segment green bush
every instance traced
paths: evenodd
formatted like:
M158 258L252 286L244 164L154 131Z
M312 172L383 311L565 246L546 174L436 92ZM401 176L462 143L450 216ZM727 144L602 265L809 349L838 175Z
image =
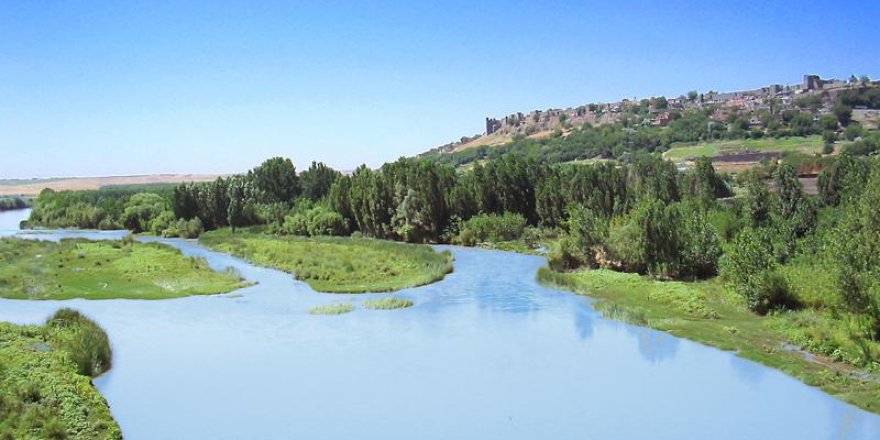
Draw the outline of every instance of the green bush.
M794 308L798 306L796 299L790 292L784 277L776 272L778 264L775 258L771 234L769 230L747 228L740 232L729 245L727 251L721 260L721 275L732 286L733 290L744 298L748 307L759 314L764 314L775 308Z
M204 232L204 228L200 219L197 217L190 220L180 219L170 227L162 232L163 237L197 238Z
M61 349L67 352L71 360L76 364L78 373L84 375L94 377L110 369L112 353L107 335L98 325L75 310L65 308L57 311L47 322L48 327L68 330L61 342Z
M478 215L466 221L462 222L457 242L467 246L473 246L479 243L488 242L498 242L515 240L520 238L525 230L526 220L522 215L506 212L500 215L494 214L484 214Z
M294 213L285 217L284 222L280 230L281 234L289 235L312 236L332 235L339 236L348 234L348 226L346 221L340 214L325 207L318 206L310 209Z

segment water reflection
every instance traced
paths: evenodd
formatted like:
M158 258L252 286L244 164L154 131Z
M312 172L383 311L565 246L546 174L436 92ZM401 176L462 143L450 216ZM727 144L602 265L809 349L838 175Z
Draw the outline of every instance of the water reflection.
M360 310L334 317L308 315L311 306L382 296L317 294L288 274L252 266L237 259L203 249L191 240L164 240L187 254L204 257L216 270L230 266L259 284L230 294L159 301L0 301L0 320L38 322L62 305L81 309L107 329L114 348L114 369L95 381L129 439L182 438L278 438L446 439L451 438L561 439L796 438L880 439L880 418L840 402L779 373L725 353L662 333L604 319L591 308L589 299L536 285L533 278L542 258L453 247L457 270L443 282L396 293L416 301L413 308L395 311Z

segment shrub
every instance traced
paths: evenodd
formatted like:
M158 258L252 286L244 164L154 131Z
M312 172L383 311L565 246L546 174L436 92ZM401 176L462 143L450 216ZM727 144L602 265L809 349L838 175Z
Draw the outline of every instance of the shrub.
M496 242L516 240L522 236L526 225L526 220L522 215L506 212L502 215L492 214L484 214L478 215L466 221L462 222L457 242L467 246L472 246L482 242Z
M793 308L797 306L796 301L790 293L785 279L776 272L777 262L773 256L774 251L771 234L768 230L747 228L740 232L731 243L721 261L721 275L732 287L735 292L744 297L747 305L751 310L764 315L770 310L776 308Z
M288 215L285 219L280 231L282 234L306 236L335 235L345 235L348 231L348 226L346 220L338 213L327 208L320 206Z
M180 219L171 227L163 231L162 234L165 237L196 238L198 238L204 231L203 225L200 219L197 217L190 220Z
M77 371L81 374L94 377L110 369L112 353L107 335L97 324L76 311L68 308L64 308L57 311L47 322L48 327L61 328L72 331L62 339L60 348L68 353L69 357L77 365Z

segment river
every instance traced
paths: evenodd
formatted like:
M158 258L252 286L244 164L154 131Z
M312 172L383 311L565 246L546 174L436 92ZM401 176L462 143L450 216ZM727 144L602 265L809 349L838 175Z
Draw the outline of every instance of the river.
M339 316L309 316L311 306L380 296L317 293L288 274L254 266L233 257L204 249L192 240L161 240L191 255L205 257L214 268L233 267L258 284L229 294L165 300L45 301L0 300L0 320L37 324L62 305L81 310L107 329L114 351L113 370L94 380L128 439L588 439L759 439L880 439L880 418L833 398L778 371L661 332L604 319L592 309L590 299L537 285L534 276L544 259L511 253L452 247L456 270L441 282L397 293L416 302L413 308L390 311L362 310Z

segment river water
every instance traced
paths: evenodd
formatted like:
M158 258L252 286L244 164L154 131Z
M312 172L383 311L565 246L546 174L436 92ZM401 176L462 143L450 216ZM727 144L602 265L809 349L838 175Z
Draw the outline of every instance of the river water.
M0 301L0 320L37 324L62 305L81 310L106 328L114 349L114 368L94 382L107 400L127 439L591 439L880 439L880 417L844 403L772 369L664 333L604 319L594 311L588 298L540 286L533 280L543 258L475 249L452 248L456 270L441 282L396 293L416 302L411 309L389 311L359 310L339 316L308 315L311 306L361 300L382 295L318 294L286 273L253 266L235 258L206 250L191 240L163 240L190 255L205 257L214 268L234 267L246 278L260 284L227 294L156 301L126 300ZM93 238L113 237L112 233L91 234Z

